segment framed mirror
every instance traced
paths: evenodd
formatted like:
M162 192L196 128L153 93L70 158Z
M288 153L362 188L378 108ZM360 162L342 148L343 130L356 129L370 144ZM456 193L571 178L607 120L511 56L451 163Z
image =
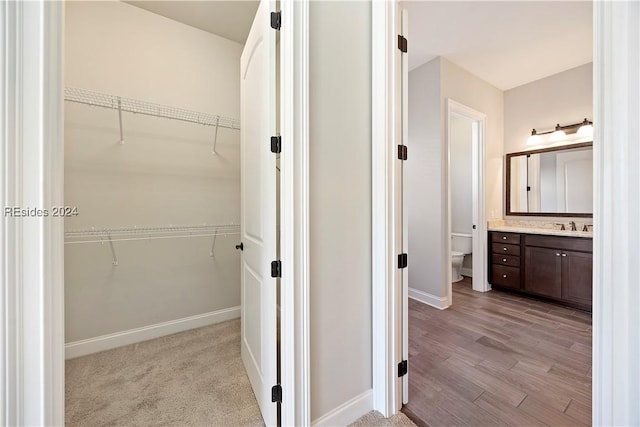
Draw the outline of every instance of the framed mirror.
M526 216L593 217L593 155L592 142L582 143L507 154L506 159L506 215Z

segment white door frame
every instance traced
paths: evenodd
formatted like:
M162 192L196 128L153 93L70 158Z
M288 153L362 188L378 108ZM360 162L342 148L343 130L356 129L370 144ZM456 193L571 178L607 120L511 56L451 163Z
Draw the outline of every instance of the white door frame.
M473 200L472 213L474 229L472 230L473 240L473 291L485 292L491 290L487 277L487 241L486 237L487 231L485 204L485 186L486 114L480 112L450 98L446 99L446 112L445 151L447 160L445 164L446 189L445 193L447 198L445 205L447 210L445 214L447 231L444 250L446 255L444 259L445 263L442 267L446 274L448 286L448 307L452 304L451 234L452 230L451 221L451 179L450 175L451 165L451 117L456 116L471 120L477 124L477 144L472 147L473 152L472 161L472 186Z
M2 277L0 329L0 382L3 386L0 408L0 425L64 425L64 350L63 219L50 217L4 218L4 206L16 206L46 209L63 205L63 52L63 23L64 5L60 1L0 2L2 64L0 81L2 96L2 135L0 185L3 212L0 268Z
M64 425L64 232L62 219L42 218L3 219L0 224L4 244L0 248L0 273L2 277L0 328L0 381L4 386L0 403L0 425ZM64 204L63 67L64 3L43 0L28 2L0 2L1 40L1 91L3 107L0 117L3 131L0 150L2 206L50 207ZM282 425L310 425L309 388L309 332L308 125L308 1L283 0L281 4L282 17L281 40L281 73L283 80L281 95L281 131L283 147L281 158L281 176L283 180L281 203L283 225L281 229L283 266L281 302L282 328Z
M640 191L637 186L640 181L640 133L638 122L640 115L640 85L638 79L640 72L640 34L638 28L640 17L640 3L633 1L617 2L595 1L594 9L594 219L593 358L593 414L592 421L594 425L611 426L640 425L640 313L640 289L638 285L637 268L640 263Z
M617 2L594 1L594 190L595 194L594 213L593 396L593 424L603 426L640 424L640 410L636 404L640 399L640 336L638 332L640 297L638 290L636 268L639 263L640 233L640 197L637 184L640 180L640 156L638 118L640 114L640 89L637 77L640 73L640 40L637 23L640 18L640 3L630 0ZM395 401L397 382L391 380L393 373L393 337L401 331L401 322L395 321L390 290L394 285L390 270L393 266L389 261L395 252L388 232L394 228L389 201L393 193L393 173L388 168L389 154L396 144L393 131L397 95L394 82L398 76L391 64L392 50L397 36L395 10L397 0L373 3L372 32L372 102L373 132L372 181L374 200L372 207L373 229L373 367L374 408L387 416L393 415L402 407Z
M309 300L310 285L309 264L309 56L309 0L281 0L282 24L280 36L280 68L281 90L280 94L282 150L280 155L281 179L281 206L280 211L282 276L281 281L281 366L291 368L281 370L281 383L283 391L282 426L305 426L311 424L310 392L310 323Z
M402 382L398 380L397 367L402 358L402 348L398 345L402 340L402 298L398 298L398 288L401 284L402 277L397 268L397 255L404 251L399 244L398 233L402 232L399 226L402 222L397 206L401 187L398 179L399 167L397 155L397 145L401 143L402 132L401 109L401 61L397 45L397 37L401 23L401 15L396 1L373 1L372 6L372 220L372 360L373 409L388 417L398 412L402 406Z

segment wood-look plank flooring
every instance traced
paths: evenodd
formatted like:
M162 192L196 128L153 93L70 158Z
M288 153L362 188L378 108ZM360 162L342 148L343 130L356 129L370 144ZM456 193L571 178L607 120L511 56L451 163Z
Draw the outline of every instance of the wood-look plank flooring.
M409 304L409 403L402 409L418 426L579 426L591 424L591 314L511 294L494 291L482 293L472 291L470 279L453 284L453 306L442 311L410 299Z

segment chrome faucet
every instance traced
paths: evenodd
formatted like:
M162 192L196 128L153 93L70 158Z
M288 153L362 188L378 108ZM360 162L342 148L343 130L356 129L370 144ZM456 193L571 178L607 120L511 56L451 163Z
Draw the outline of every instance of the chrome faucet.
M571 226L571 231L577 231L577 227L575 222L574 221L570 221L569 225Z

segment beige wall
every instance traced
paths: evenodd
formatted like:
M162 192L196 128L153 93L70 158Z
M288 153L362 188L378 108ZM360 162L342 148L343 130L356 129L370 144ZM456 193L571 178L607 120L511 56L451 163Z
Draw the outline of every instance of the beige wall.
M408 237L408 252L411 258L411 263L408 271L409 277L409 287L438 296L444 296L445 272L442 268L442 259L438 249L444 246L444 234L441 228L444 222L443 165L444 150L442 144L443 130L440 125L441 117L441 58L437 58L409 72L408 127L408 148L411 160L406 162L407 182L404 189L407 199L409 236Z
M557 122L563 125L580 122L585 118L593 120L593 64L589 63L512 89L504 92L504 110L505 117L504 138L505 143L504 154L539 148L525 145L533 127L542 132L553 128ZM573 219L581 223L593 223L592 218L582 218L522 217L510 216L506 219L516 219L539 220L554 222L567 222ZM574 142L560 142L552 145L563 145Z
M409 139L411 159L407 166L409 177L406 190L409 198L409 253L413 261L409 270L409 287L439 297L447 296L446 273L446 255L443 250L445 239L451 239L446 233L446 218L444 208L446 202L445 169L448 154L445 148L446 104L448 98L486 114L486 215L488 219L500 218L502 209L503 112L504 106L503 92L444 58L440 57L409 72Z
M311 2L310 9L310 298L311 419L314 420L372 388L371 262L371 3L355 2Z
M455 116L450 120L450 138L449 142L450 156L450 182L451 204L451 227L452 233L464 233L471 234L473 222L473 200L472 189L473 179L472 175L473 159L472 153L473 145L473 121L467 118Z
M79 208L79 216L66 220L65 229L239 223L240 191L239 158L239 132L226 129L219 130L218 157L211 154L213 128L150 117L123 114L125 145L119 145L117 112L65 103L65 203ZM66 4L65 85L134 98L162 104L239 118L239 60L242 49L241 45L121 2L70 2ZM239 305L239 256L234 249L238 236L217 238L214 258L209 257L212 237L114 243L120 266L112 267L109 246L98 244L65 245L65 298L66 342L74 341L232 307Z
M558 122L562 125L580 122L585 118L593 120L593 93L592 84L593 80L592 63L589 63L509 90L504 93L504 106L505 124L504 129L505 153L515 152L532 149L525 144L533 128L542 131L551 130Z

